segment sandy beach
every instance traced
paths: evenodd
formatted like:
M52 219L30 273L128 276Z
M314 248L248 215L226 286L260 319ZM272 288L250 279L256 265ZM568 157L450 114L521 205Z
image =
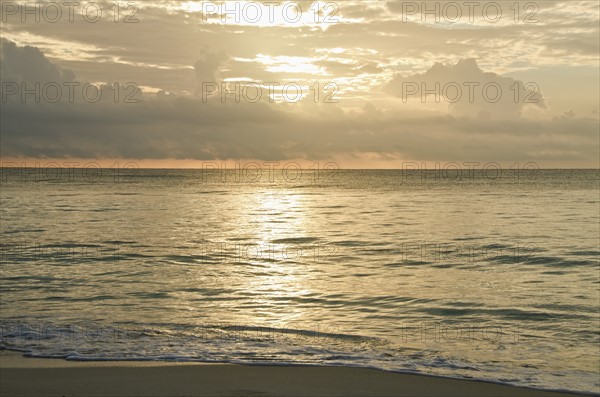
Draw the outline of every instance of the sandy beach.
M149 362L116 361L112 362L77 362L58 359L45 359L27 358L16 352L2 351L0 355L0 395L5 396L157 396L357 396L498 396L532 397L553 396L574 396L578 394L549 392L476 381L459 380L428 376L401 374L363 368L291 366L254 366L223 364Z

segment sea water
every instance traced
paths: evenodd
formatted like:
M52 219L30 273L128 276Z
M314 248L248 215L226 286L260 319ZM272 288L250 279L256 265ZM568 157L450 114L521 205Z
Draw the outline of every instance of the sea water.
M0 287L1 347L40 357L61 357L80 360L166 360L274 364L342 365L486 380L547 389L599 392L600 206L598 170L484 170L454 173L436 171L301 169L297 167L261 172L233 170L158 170L130 168L102 170L92 169L2 169Z

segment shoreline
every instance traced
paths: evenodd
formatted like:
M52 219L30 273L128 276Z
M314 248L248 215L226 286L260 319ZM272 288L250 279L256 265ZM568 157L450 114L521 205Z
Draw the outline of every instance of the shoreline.
M336 366L248 365L221 363L146 361L74 361L59 359L24 357L22 352L0 350L0 395L13 396L111 396L154 396L158 397L175 396L341 396L472 396L559 397L595 395L580 393L549 391L476 380L467 380L417 374L408 374L365 368Z

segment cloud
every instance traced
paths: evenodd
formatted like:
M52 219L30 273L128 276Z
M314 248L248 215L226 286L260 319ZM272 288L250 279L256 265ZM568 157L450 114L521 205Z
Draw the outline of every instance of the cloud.
M514 23L511 1L503 5L502 23L485 23L448 25L429 23L402 22L401 15L392 10L398 10L399 0L388 7L385 2L350 1L338 2L342 22L332 24L326 29L298 26L221 25L204 23L201 12L184 11L182 2L139 2L139 23L114 23L111 15L94 24L86 23L78 16L73 24L65 17L57 24L39 23L22 23L19 15L9 17L2 27L2 36L18 43L39 47L49 59L59 62L61 66L77 71L79 78L94 81L134 81L139 85L167 91L192 94L196 87L193 65L198 58L198 49L208 46L216 52L225 51L231 58L221 70L221 78L245 78L266 81L302 80L309 84L316 79L343 79L346 86L365 85L360 73L330 65L331 76L322 74L300 75L295 71L269 72L270 65L235 61L239 59L256 59L257 53L268 56L311 57L315 63L322 59L317 50L334 47L362 50L362 54L349 50L336 56L343 65L362 65L369 61L377 64L381 71L371 76L361 95L367 101L378 95L376 89L393 73L400 71L421 73L435 61L449 63L477 56L485 70L502 74L551 65L598 67L598 9L596 1L580 2L539 1L538 23ZM522 9L521 19L528 14ZM483 4L476 9L481 13ZM76 15L82 11L76 7Z
M25 82L28 81L37 81L41 83L48 82L58 82L73 81L76 75L70 70L61 68L48 60L42 52L38 48L30 46L19 47L14 42L2 38L0 41L0 79L7 81Z
M322 107L320 112L299 112L286 107L266 104L203 102L198 99L180 97L161 100L149 99L136 104L122 105L112 103L92 104L79 103L61 107L42 104L9 103L2 107L2 156L70 158L187 159L205 160L250 158L268 161L295 159L330 159L349 154L374 153L402 160L437 161L536 161L541 162L558 159L593 161L597 156L597 121L577 118L563 118L547 121L517 120L491 123L485 120L432 115L412 115L404 110L394 113L380 111L368 105L363 112L344 112L340 118L335 108Z
M22 101L17 98L2 103L0 114L2 122L0 157L53 158L193 159L200 160L254 159L268 161L281 161L294 159L329 160L344 157L376 156L401 161L479 161L483 162L536 161L543 166L545 161L583 162L595 163L599 149L597 137L598 120L573 116L544 120L533 120L525 118L502 119L493 122L479 117L462 117L429 111L417 111L401 106L381 108L372 103L361 106L362 110L343 109L338 104L316 103L309 97L295 104L261 101L257 103L222 101L217 96L208 102L193 96L169 95L161 92L157 95L144 94L136 104L109 100L91 103L79 97L72 103L65 101L57 103ZM458 65L450 66L438 65L422 75L422 80L463 76L466 71L479 77L486 76L492 81L503 81L501 76L483 73L471 60ZM37 61L26 77L35 80L63 75L60 67L44 58L38 49L30 49ZM211 54L202 57L198 67L206 77L217 78L225 58ZM23 61L23 47L11 46L11 51L3 52L2 61L17 66Z
M478 67L476 59L464 59L453 65L444 65L440 63L436 63L424 73L405 76L398 74L384 87L386 91L406 101L410 99L426 103L447 101L449 113L458 116L481 117L495 119L509 119L520 116L525 106L530 105L541 108L545 108L545 101L539 88L535 85L526 85L522 82L509 77L502 77L495 73L485 72Z
M206 47L201 53L200 58L194 63L194 69L196 78L199 83L206 82L216 82L218 80L222 65L230 58L223 52L212 52Z
M133 84L113 82L95 83L78 80L72 70L62 68L48 59L38 48L30 46L18 46L10 40L2 39L0 49L0 64L2 72L0 74L0 99L4 107L9 103L21 103L25 105L29 102L72 103L93 103L120 102L133 103L139 101L143 95L142 91Z

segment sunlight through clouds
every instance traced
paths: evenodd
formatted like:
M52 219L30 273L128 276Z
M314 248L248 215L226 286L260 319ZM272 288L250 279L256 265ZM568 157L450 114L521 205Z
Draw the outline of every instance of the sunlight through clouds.
M596 2L483 2L471 9L459 2L431 2L371 1L318 2L309 0L296 2L236 1L139 2L132 5L98 2L103 18L86 15L84 5L75 6L73 22L66 9L61 20L47 23L47 15L20 15L16 9L3 16L2 53L2 78L6 83L26 81L36 75L75 75L73 84L96 82L109 88L131 83L139 88L139 105L126 108L120 101L101 111L109 125L131 113L131 144L112 148L107 140L93 139L98 149L90 149L94 156L143 156L135 151L136 142L143 141L156 158L178 156L190 161L207 155L226 158L257 141L252 157L307 158L322 156L350 158L366 151L388 158L435 158L437 151L422 143L437 120L448 118L442 132L446 140L468 140L471 123L494 119L496 124L479 124L477 145L464 141L464 146L487 158L495 158L498 136L522 130L525 142L518 142L525 152L554 159L568 131L579 131L584 137L564 156L577 163L597 162L591 150L597 146L592 132L598 123L598 26L599 12ZM13 84L1 113L7 121L3 133L2 156L51 155L25 145L30 139L20 126L38 120L34 117L22 122L11 116L21 114ZM463 98L454 103L447 89L469 83L468 76L460 75L460 82L451 72L455 67L473 61L477 64L470 77L477 78L479 102L468 107ZM68 141L58 152L61 156L82 157L75 148L83 136L69 137L77 128L68 126L40 139ZM175 124L179 140L163 146L148 131L173 130ZM530 99L533 91L521 91L521 87L536 87L534 99L543 101L544 107L529 103L510 104L506 101ZM230 136L240 127L246 134L228 148L222 134ZM538 147L537 132L551 128L553 138ZM292 123L285 136L276 134L274 121ZM326 142L323 146L312 145L307 130L315 133ZM98 117L73 104L81 120ZM502 88L498 102L487 103L487 95ZM378 126L358 123L362 116L373 118ZM415 96L405 101L407 87L417 90ZM175 108L178 116L174 121L165 115ZM341 139L350 128L352 139ZM464 156L458 148L450 157ZM500 145L515 146L508 138Z

